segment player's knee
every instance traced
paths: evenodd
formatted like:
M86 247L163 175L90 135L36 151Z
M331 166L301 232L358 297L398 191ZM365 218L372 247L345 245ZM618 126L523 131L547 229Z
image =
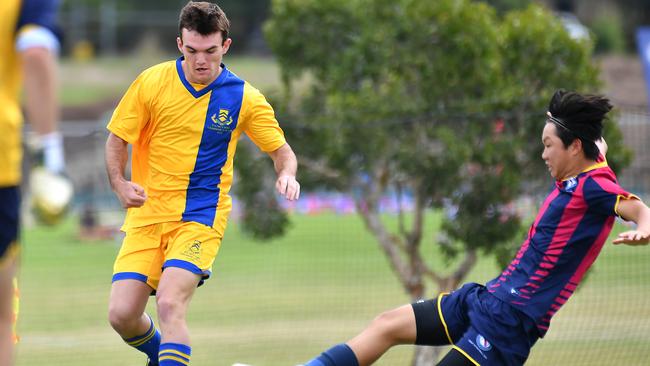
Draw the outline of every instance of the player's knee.
M382 313L373 320L370 326L371 329L379 336L392 344L402 343L403 341L401 333L403 333L402 324L403 326L402 316L398 309L394 309Z
M108 318L109 322L114 329L119 332L128 330L132 325L137 323L141 315L132 309L128 308L129 307L113 304L109 305Z
M183 305L180 300L172 296L159 295L156 297L157 309L159 318L161 322L168 323L180 319L184 318L183 309Z

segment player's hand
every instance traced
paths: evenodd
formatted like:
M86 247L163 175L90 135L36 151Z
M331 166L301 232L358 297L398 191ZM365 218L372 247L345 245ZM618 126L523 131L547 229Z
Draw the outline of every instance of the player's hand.
M283 175L278 177L275 184L277 192L288 200L293 201L298 199L300 194L300 185L297 181L294 176L287 175Z
M627 231L619 234L617 238L613 240L613 244L623 244L635 246L638 245L646 245L650 243L650 233L642 231L636 230L630 230L632 231Z
M145 202L147 198L146 194L143 188L139 185L133 182L128 181L124 181L114 187L114 191L122 205L123 208L130 208L141 207Z

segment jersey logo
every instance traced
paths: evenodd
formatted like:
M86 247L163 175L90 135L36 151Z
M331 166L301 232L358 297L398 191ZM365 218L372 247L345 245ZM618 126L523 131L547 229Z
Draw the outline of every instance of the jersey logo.
M565 190L568 192L573 192L577 186L578 184L577 178L574 177L566 181L565 186Z
M233 126L233 118L230 113L230 110L226 109L219 109L219 114L215 113L209 118L213 123L208 123L207 128L216 132L219 134L224 134L232 132Z
M226 126L230 125L233 121L232 116L229 115L230 111L227 109L220 109L218 118L216 114L214 114L211 118L214 123L224 126Z

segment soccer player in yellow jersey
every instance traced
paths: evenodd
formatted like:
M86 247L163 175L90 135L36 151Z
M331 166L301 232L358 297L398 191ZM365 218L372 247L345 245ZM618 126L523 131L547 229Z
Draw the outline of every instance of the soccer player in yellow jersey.
M228 194L232 183L233 159L238 139L244 132L263 151L268 153L273 160L278 177L275 184L278 192L289 200L297 200L301 188L296 180L297 160L275 118L273 110L259 91L227 69L222 60L232 42L228 37L229 21L217 5L205 2L190 2L181 11L177 44L182 55L179 59L154 66L143 72L130 87L116 109L108 125L110 133L106 146L106 163L111 186L122 204L128 210L122 229L126 235L115 263L109 310L109 322L126 343L147 354L149 365L189 365L191 353L190 342L185 317L194 289L210 276L212 264L217 254L231 207L231 199ZM149 296L155 292L160 332L151 317L144 312ZM124 177L128 144L132 144L131 181Z
M56 56L60 46L55 25L57 1L49 0L1 0L0 5L0 79L0 366L13 365L13 349L16 338L12 331L17 312L17 291L15 278L18 248L19 218L22 148L22 126L23 120L20 101L21 88L24 87L26 117L39 138L46 169L58 173L63 171L63 152L61 135L57 133L58 110L56 95Z

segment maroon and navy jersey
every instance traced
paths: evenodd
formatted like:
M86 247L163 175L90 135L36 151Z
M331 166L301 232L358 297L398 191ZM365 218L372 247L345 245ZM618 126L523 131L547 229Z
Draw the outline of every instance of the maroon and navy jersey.
M547 332L552 317L571 296L585 274L600 252L614 224L620 199L638 198L622 189L618 184L614 173L608 166L605 160L592 166L577 176L563 181L556 181L554 188L545 200L528 234L527 238L510 264L499 276L485 285L491 293L534 319L542 337Z

